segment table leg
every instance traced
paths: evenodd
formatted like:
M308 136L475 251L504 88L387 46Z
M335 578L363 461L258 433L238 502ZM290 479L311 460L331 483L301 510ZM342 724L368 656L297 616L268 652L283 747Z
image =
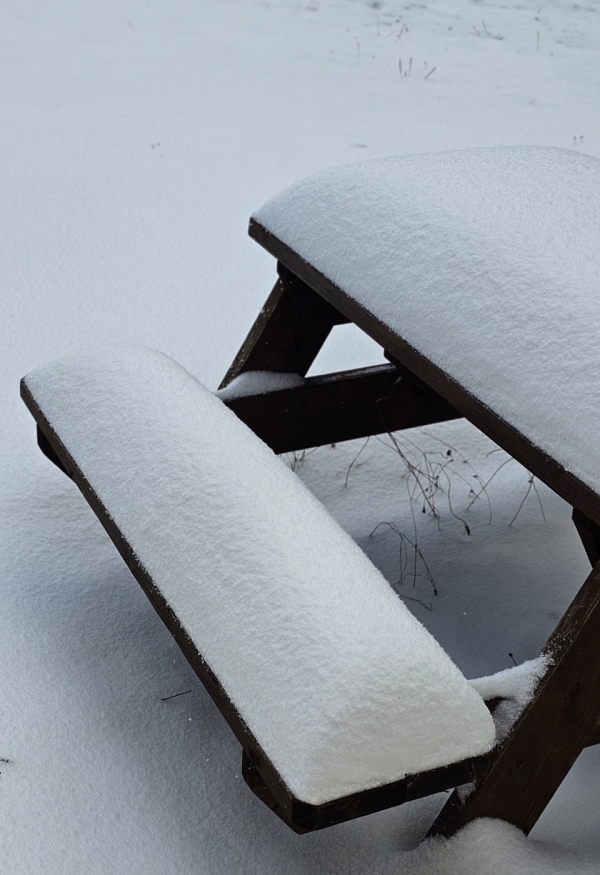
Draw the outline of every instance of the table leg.
M500 818L529 833L584 747L588 745L594 735L600 710L600 564L596 564L543 650L552 658L552 663L531 701L500 748L486 777L462 803L456 790L431 829L430 834L451 835L467 823L479 817Z

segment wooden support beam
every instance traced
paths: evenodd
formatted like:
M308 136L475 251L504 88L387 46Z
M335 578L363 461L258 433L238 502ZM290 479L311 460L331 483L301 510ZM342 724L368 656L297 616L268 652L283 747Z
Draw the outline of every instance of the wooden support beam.
M573 509L572 518L590 562L593 568L600 560L600 527L587 516L577 509Z
M306 374L334 325L346 323L348 319L308 286L281 266L279 278L219 388L223 388L244 371L265 371Z
M244 396L224 401L232 411L277 453L281 453L409 428L457 418L461 415L443 399L432 391L425 392L413 382L409 376L392 365L382 365L310 378L301 386L259 395Z
M529 833L582 750L596 739L600 704L600 565L596 565L548 641L543 651L554 661L539 685L533 698L505 741L499 748L489 773L463 803L455 792L432 827L431 834L451 835L467 823L479 817L501 818Z

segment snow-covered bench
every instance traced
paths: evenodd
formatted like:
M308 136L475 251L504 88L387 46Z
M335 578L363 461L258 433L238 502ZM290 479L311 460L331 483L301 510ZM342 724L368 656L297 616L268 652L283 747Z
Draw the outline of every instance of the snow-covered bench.
M23 380L22 394L61 465L81 489L155 607L238 736L246 754L246 771L260 774L288 822L300 831L324 826L348 816L366 790L386 804L404 802L407 776L456 763L464 770L463 761L489 752L495 741L494 723L483 701L427 631L414 618L370 561L291 471L224 404L174 361L154 351L132 347L63 359L32 372ZM442 772L437 789L448 785L448 773Z
M292 186L255 213L250 222L250 234L279 260L279 280L223 382L226 403L278 452L465 416L573 506L573 517L594 569L544 648L554 661L532 701L504 743L496 749L488 772L474 772L475 793L454 795L433 830L448 833L476 816L501 817L529 832L583 747L599 740L597 724L600 713L600 447L600 349L597 327L600 323L600 161L558 148L479 149L365 162L322 172ZM303 379L334 325L351 320L382 346L390 365Z

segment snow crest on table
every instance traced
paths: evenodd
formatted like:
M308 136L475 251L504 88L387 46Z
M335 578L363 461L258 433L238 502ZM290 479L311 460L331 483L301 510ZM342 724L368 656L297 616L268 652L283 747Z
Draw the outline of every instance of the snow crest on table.
M600 493L600 379L600 349L594 327L600 322L600 160L558 148L517 147L468 150L368 161L324 171L294 185L270 201L252 217L508 422L595 490Z
M272 392L299 387L304 384L304 379L300 374L294 373L259 371L247 371L240 374L225 386L213 393L222 400L231 400L250 395L268 394Z
M223 403L168 357L142 348L117 348L101 354L84 354L60 360L30 373L26 385L123 534L293 793L303 800L315 804L486 751L494 744L494 726L484 703L435 640L411 614L360 549L297 478Z

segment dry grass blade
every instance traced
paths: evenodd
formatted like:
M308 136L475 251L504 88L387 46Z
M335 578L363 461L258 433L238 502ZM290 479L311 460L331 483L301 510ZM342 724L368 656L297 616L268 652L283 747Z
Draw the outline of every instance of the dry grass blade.
M438 595L437 588L432 574L416 539L414 541L399 529L397 525L388 521L382 521L370 533L369 537L373 537L379 528L384 526L396 534L400 540L400 576L393 587L401 586L405 581L406 576L409 575L412 580L413 586L416 586L416 581L419 576L418 566L420 561L425 571L425 575L432 588L434 595ZM409 546L412 559L409 559ZM408 571L409 564L413 567Z

